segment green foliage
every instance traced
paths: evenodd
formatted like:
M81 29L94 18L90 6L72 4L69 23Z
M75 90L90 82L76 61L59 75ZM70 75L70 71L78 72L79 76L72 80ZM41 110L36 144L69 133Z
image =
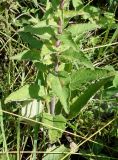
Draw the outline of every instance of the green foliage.
M64 153L63 152L66 152L70 150L64 147L64 145L61 145L60 147L53 146L47 150L47 152L51 152L51 154L48 154L44 156L43 160L59 160L64 157ZM60 152L63 153L63 154L58 154L58 152ZM55 154L55 152L57 152L57 154ZM54 153L53 152L54 152Z
M28 43L30 47L38 49L42 49L41 48L43 44L43 43L36 38L32 36L33 35L29 32L21 32L19 33L24 42Z
M65 154L56 154L53 152L63 152L70 151L64 145L71 148L73 143L81 142L80 138L76 137L69 141L63 131L71 131L78 135L85 137L93 134L105 125L110 120L117 117L118 112L117 107L118 96L117 95L118 84L117 63L117 34L118 36L117 17L117 0L108 0L107 3L100 1L99 2L78 0L64 1L64 6L60 7L60 0L37 0L11 1L2 0L0 3L0 57L1 61L0 72L0 96L2 104L1 109L16 113L26 117L27 121L21 118L21 122L12 116L8 117L1 112L2 123L0 141L1 151L7 151L7 146L10 151L17 148L17 158L20 149L37 150L46 150L47 154L42 155L33 153L33 160L38 159L59 159L63 158ZM81 151L81 156L91 160L91 154L96 154L96 159L100 159L97 154L109 156L109 152L113 159L118 152L113 150L117 145L115 142L111 148L109 141L112 143L112 136L117 141L118 134L117 127L117 119L109 127L104 129L91 139L93 141L83 144ZM34 120L63 130L62 132L51 128L41 128ZM54 114L50 114L51 108L53 103L55 109ZM28 159L27 155L23 154L21 159ZM55 144L47 150L48 144ZM27 118L34 119L32 124ZM79 152L76 159L81 158ZM84 148L88 148L86 151L84 155ZM21 142L19 137L23 137ZM52 151L52 155L47 153ZM16 134L16 125L18 133ZM86 156L86 153L92 153ZM7 153L5 156L10 157ZM54 103L51 102L54 98ZM16 145L16 140L18 144Z
M114 75L115 75L115 71L111 71L106 69L101 69L97 68L93 70L85 68L82 68L80 69L74 73L72 73L70 77L71 79L70 86L71 90L79 89L82 85L88 83L86 82L90 82L100 79Z
M69 92L68 88L62 86L62 85L58 77L51 74L49 76L49 81L51 85L52 90L59 98L60 102L61 102L64 109L67 114L69 113L69 106L68 101L67 101L69 96Z
M41 26L41 27L37 25L38 26L34 26L28 25L29 26L25 26L22 30L21 28L21 31L35 35L35 34L39 36L39 37L43 39L47 39L51 38L52 35L54 35L54 29L50 26L45 25L47 26Z
M83 23L81 24L73 24L68 27L67 30L69 32L74 36L76 36L80 35L89 31L95 30L96 29L100 27L94 23Z
M83 4L82 1L83 0L72 0L73 5L75 9L78 7Z
M72 118L76 117L79 113L82 108L86 105L88 101L101 87L105 85L110 78L109 76L108 78L102 79L96 82L92 83L89 85L88 85L86 89L79 97L70 107L70 112L69 119Z
M32 50L34 49L30 50L24 50L23 52L11 57L10 59L13 60L30 60L31 61L36 60L40 60L40 52L37 50Z
M113 81L113 86L117 88L118 86L118 75L117 73Z
M52 5L54 9L58 7L60 3L60 0L55 0L57 1L53 0L52 1Z
M42 122L48 125L58 128L62 130L65 130L66 124L66 120L62 115L58 115L54 116L47 113L44 113L43 116ZM48 128L50 129L48 130L50 142L53 143L57 141L58 141L58 139L62 136L62 132L55 129Z
M67 61L70 61L71 63L74 62L80 62L78 63L82 64L87 67L93 69L93 67L91 61L85 56L83 52L75 50L71 48L69 48L69 49L61 53L60 57L63 61L63 59ZM68 45L71 46L73 45Z
M28 100L39 99L41 99L39 98L44 96L44 88L39 86L35 84L30 84L32 85L25 85L19 89L10 94L6 99L5 102L6 103L13 101L23 101Z

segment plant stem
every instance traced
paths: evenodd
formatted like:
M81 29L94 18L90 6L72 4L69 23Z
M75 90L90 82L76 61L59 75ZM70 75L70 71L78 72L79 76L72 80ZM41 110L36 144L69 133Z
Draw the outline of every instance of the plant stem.
M50 114L54 115L55 110L56 98L54 95L51 100L50 107ZM58 20L57 25L58 23L58 34L62 34L63 25L62 18L63 17L59 17ZM54 68L55 74L59 73L58 72L58 70L59 64L58 66L59 63L57 57L56 58ZM64 4L64 0L60 0L60 9L63 13ZM57 39L55 46L58 48L61 44L61 41Z

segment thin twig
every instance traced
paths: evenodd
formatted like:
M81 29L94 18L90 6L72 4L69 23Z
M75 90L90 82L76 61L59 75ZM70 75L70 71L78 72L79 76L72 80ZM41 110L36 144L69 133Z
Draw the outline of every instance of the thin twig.
M103 45L93 47L84 49L81 51L86 52L90 50L97 49L105 47L114 45L118 45L118 42L113 42L115 43L111 43Z

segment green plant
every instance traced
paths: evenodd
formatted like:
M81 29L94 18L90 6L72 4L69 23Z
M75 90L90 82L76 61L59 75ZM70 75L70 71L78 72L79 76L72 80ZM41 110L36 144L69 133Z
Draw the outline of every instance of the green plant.
M105 43L108 36L109 28L108 26L110 25L110 29L116 29L114 35L109 43L111 43L116 39L117 31L116 26L117 26L114 18L114 14L110 14L109 12L104 12L104 17L100 13L100 9L99 9L88 4L84 5L82 1L72 1L72 5L69 1L58 1L52 0L51 2L47 0L44 4L45 6L43 16L39 15L33 10L34 17L28 13L27 13L31 18L27 21L19 25L20 27L19 34L22 39L27 46L25 50L19 54L13 55L9 55L12 62L15 64L17 60L27 61L31 61L36 71L35 74L36 74L33 78L33 83L26 83L23 76L24 72L21 77L22 80L21 87L15 91L14 91L5 99L5 103L12 102L21 102L21 106L20 111L24 117L23 107L25 107L25 113L32 103L32 108L36 108L36 112L33 116L29 115L29 117L48 125L55 127L61 130L49 128L48 131L48 135L49 143L52 144L58 142L60 137L62 136L62 130L64 131L68 122L79 115L81 110L84 109L89 100L101 89L102 90L109 83L108 88L112 86L112 80L114 87L117 87L117 72L113 68L107 67L99 67L95 66L92 62L96 59L93 58L97 51L93 53L85 52L86 48L87 47L92 44L85 41L89 41L89 34L95 31L105 29L106 35L103 42ZM36 154L38 134L38 125L34 123L34 151L33 158L36 159ZM98 58L104 57L103 50L101 49L98 54ZM38 1L33 1L35 6L38 6ZM58 149L67 151L62 146ZM17 138L19 144L19 134ZM16 24L20 21L16 20ZM22 104L22 102L26 102L26 104ZM95 38L96 34L92 37ZM9 50L11 45L9 44ZM106 51L108 48L106 45ZM17 151L19 148L17 145ZM69 6L72 8L71 10ZM80 15L80 19L78 18ZM18 121L19 124L19 118Z

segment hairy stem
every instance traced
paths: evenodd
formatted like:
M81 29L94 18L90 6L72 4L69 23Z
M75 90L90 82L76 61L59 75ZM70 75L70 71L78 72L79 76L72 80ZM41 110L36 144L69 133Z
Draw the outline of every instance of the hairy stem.
M50 107L50 113L54 115L55 109L56 99L54 95L51 100ZM58 23L58 34L62 34L63 25L62 18L63 17L59 17L58 20L57 25ZM55 61L54 68L55 74L59 73L58 72L59 63L57 57ZM63 13L64 4L64 0L60 0L60 8ZM57 39L55 46L58 48L61 44L60 40Z

